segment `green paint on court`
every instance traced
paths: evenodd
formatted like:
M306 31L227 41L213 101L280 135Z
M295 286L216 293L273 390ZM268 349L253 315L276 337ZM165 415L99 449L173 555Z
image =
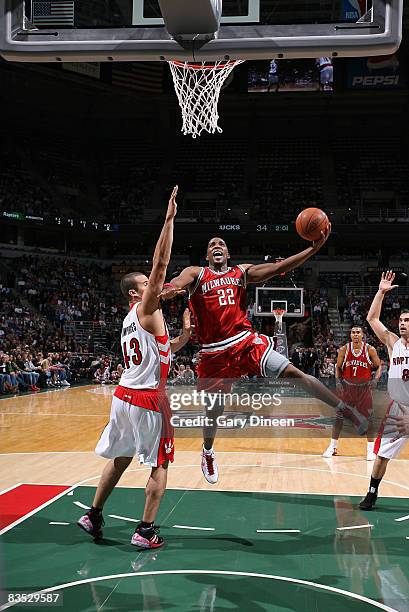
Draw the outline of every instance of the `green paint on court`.
M72 502L90 503L95 489L79 486L71 497L66 495L6 533L0 540L4 566L4 588L15 591L38 590L56 585L118 574L134 574L130 577L113 578L81 584L63 590L65 610L82 612L98 610L213 611L217 610L334 612L375 610L374 605L348 596L309 585L262 577L234 575L240 572L295 579L312 582L364 596L400 612L409 611L409 521L395 522L396 518L409 514L409 499L381 498L376 512L363 513L355 508L359 498L310 495L168 490L162 504L158 521L167 546L157 551L139 551L129 544L135 523L108 517L113 514L131 518L140 517L144 499L144 490L123 488L115 490L105 508L104 540L97 544L74 524L83 511ZM204 570L208 573L150 574L177 570ZM214 531L179 529L173 525L212 527ZM339 532L338 527L369 524L374 526ZM302 533L256 533L263 530L298 530ZM70 522L69 526L49 525L50 521ZM224 575L215 571L232 572Z

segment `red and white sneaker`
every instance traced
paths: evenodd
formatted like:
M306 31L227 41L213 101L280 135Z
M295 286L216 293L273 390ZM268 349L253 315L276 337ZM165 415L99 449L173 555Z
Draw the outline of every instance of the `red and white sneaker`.
M158 535L159 528L153 527L145 529L140 526L138 526L135 531L133 535L131 540L131 544L140 548L147 549L153 549L161 547L164 543L164 539Z
M201 466L202 471L204 476L209 483L213 484L217 483L218 479L218 466L215 457L215 453L213 449L207 450L203 447L202 453Z
M95 539L99 539L102 538L102 531L101 527L105 524L103 518L102 513L94 513L89 511L78 520L77 525L80 527Z

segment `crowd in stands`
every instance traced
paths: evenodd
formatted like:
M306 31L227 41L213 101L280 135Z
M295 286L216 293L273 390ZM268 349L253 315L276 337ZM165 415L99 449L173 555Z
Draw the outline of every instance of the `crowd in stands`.
M61 214L61 210L53 204L52 199L47 191L39 181L34 179L33 175L24 159L24 155L19 154L15 147L4 145L0 153L0 207L3 211L20 213L33 216L40 217L45 215L50 216Z
M74 320L79 321L103 321L107 323L120 323L123 318L118 295L113 291L109 269L93 264L85 264L66 259L62 259L57 262L53 259L30 256L26 256L12 261L18 270L17 277L17 289L43 316L63 329L65 322Z
M181 217L192 215L198 219L211 222L232 219L244 221L289 223L303 207L324 206L324 184L335 179L337 204L345 222L356 223L365 217L365 207L385 209L376 199L383 192L391 200L387 209L406 210L409 199L406 176L409 168L407 148L400 134L354 135L334 137L329 151L326 140L315 136L294 135L291 131L284 136L275 133L252 144L247 138L224 135L220 140L196 142L177 136L169 146L173 152L165 164L165 151L144 139L118 134L108 139L102 135L97 143L81 140L78 135L45 137L43 133L32 134L29 140L6 142L0 154L0 207L6 211L51 218L68 216L115 224L136 224L147 219L145 211L161 210L164 191L174 175L181 188L179 200Z
M122 370L118 330L124 314L124 308L117 287L108 270L91 263L85 264L72 260L30 255L4 261L3 268L8 265L13 271L14 283L0 274L0 393L32 392L49 387L65 387L80 381L92 381L99 384L117 384ZM334 321L330 319L328 289L323 282L319 290L305 291L306 317L287 323L287 334L292 362L302 370L333 384L338 347L334 338ZM352 291L338 299L339 321L363 326L367 341L377 349L381 358L386 364L387 358L385 350L369 328L365 320L372 298L356 294ZM196 383L199 346L194 331L191 339L173 359L170 376L170 385L188 385ZM182 315L187 303L187 296L180 296L164 305L164 312L171 338L182 333ZM95 325L106 330L104 350L96 351L68 325L73 321L78 322L79 328L88 321L93 321ZM409 297L391 293L386 296L383 311L383 320L389 328L397 330L399 312ZM272 321L255 317L253 288L249 287L248 316L255 328L271 335L273 331Z

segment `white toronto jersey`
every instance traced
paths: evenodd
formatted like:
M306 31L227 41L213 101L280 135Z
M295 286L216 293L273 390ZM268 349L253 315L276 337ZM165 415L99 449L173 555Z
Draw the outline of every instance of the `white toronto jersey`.
M123 322L121 337L121 344L124 361L124 371L119 382L121 386L133 389L157 389L165 386L170 367L171 359L170 343L167 328L165 323L166 334L162 336L155 336L142 328L137 313L139 303L133 305Z
M332 59L329 57L319 57L321 58L317 58L316 63L318 64L319 68L322 68L328 66L332 66Z
M390 361L388 385L388 392L391 399L409 408L409 347L405 347L401 339L398 339L394 345Z

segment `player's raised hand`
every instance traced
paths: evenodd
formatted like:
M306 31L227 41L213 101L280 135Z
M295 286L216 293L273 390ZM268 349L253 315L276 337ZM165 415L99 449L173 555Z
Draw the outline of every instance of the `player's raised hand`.
M331 223L329 223L325 230L321 232L321 237L317 240L312 243L312 247L314 251L318 251L325 243L328 239L330 235L332 226L331 227Z
M165 301L170 300L174 298L179 295L183 295L187 292L186 291L185 289L181 289L176 287L170 283L165 283L161 292L157 297Z
M389 270L383 273L382 272L381 280L379 286L379 290L384 294L398 287L400 285L393 285L393 282L395 278L395 272L394 274L392 270Z
M192 332L192 327L191 314L189 308L186 308L183 313L183 320L182 331L183 335L188 336L190 336Z
M177 211L177 207L176 198L178 191L178 185L176 185L173 189L172 193L169 200L167 212L167 218L169 219L173 219L176 215Z

